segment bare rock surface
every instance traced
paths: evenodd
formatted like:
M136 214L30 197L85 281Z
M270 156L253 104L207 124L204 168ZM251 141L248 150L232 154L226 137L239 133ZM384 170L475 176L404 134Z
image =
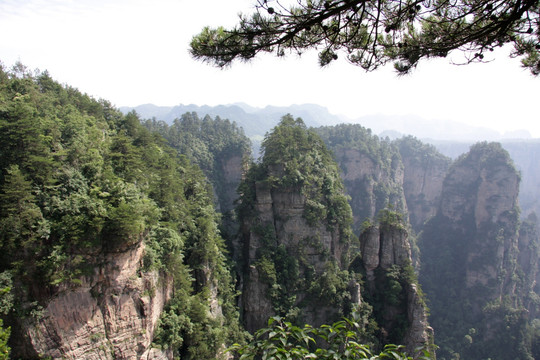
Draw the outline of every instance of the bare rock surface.
M335 151L336 160L341 168L343 181L348 195L351 196L351 207L353 211L354 223L354 228L358 230L364 220L374 218L379 211L390 204L396 209L405 214L407 213L407 206L403 192L404 170L403 166L400 161L393 162L389 168L383 167L380 162L374 161L369 154L364 151L353 148L340 148Z
M143 242L139 242L135 246L118 252L101 255L99 261L102 265L95 267L93 275L83 278L81 286L64 290L50 300L43 312L43 316L32 326L27 327L27 335L36 353L56 359L86 359L90 360L127 359L163 360L172 358L172 353L162 351L151 347L154 331L165 303L170 299L172 291L172 278L164 277L153 271L145 273L140 270L144 248Z
M380 225L370 227L363 232L360 238L363 264L366 271L366 281L367 289L373 297L381 297L379 293L385 291L383 283L387 281L383 275L385 271L393 267L403 268L411 264L411 253L407 231L400 226ZM408 283L403 290L405 299L400 306L382 301L383 327L387 327L384 332L390 332L394 326L401 326L394 321L401 316L407 319L408 325L401 343L405 344L407 353L414 355L419 347L428 347L433 345L433 331L428 322L426 306L416 284Z

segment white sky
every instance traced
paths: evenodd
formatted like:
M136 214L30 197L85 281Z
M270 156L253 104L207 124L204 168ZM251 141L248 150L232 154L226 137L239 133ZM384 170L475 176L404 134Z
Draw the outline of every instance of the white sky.
M508 59L502 52L495 62L465 66L450 65L448 59L424 62L409 76L398 78L390 67L369 74L341 59L324 69L320 69L314 56L278 58L266 56L247 64L239 63L224 71L193 60L188 53L189 41L206 25L235 25L239 12L249 13L256 0L0 0L0 59L8 68L19 60L31 69L48 70L53 78L98 98L107 99L117 106L135 106L140 104L173 105L181 104L214 105L242 102L259 107L270 105L284 106L294 104L313 103L328 107L332 113L343 114L353 118L373 114L404 115L414 114L429 119L447 119L495 129L501 132L526 128L534 137L540 137L540 78L535 78L520 67L519 59Z

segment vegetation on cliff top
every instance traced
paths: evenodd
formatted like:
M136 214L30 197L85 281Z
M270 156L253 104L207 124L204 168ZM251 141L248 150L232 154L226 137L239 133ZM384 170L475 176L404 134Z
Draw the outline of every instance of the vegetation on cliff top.
M399 152L396 146L387 139L382 139L372 133L370 129L365 128L358 124L342 124L334 126L327 126L313 129L321 137L327 146L334 154L342 172L345 176L344 182L346 190L351 199L350 203L355 218L354 229L357 234L360 234L362 221L374 219L380 211L389 206L393 207L402 213L406 213L406 208L402 185L399 181L399 175L403 170ZM348 155L349 150L355 150L352 154ZM351 172L358 175L347 176ZM370 159L367 163L363 159Z
M143 125L153 132L157 132L165 138L170 146L176 149L178 153L186 156L194 163L200 167L203 172L213 185L218 199L225 190L226 184L224 183L226 179L223 173L223 167L230 158L235 156L244 157L250 153L251 144L241 128L227 119L222 119L218 116L214 119L207 115L201 119L195 112L183 114L180 118L175 119L170 126L164 121L153 119L144 121Z
M321 138L312 130L308 129L301 119L295 119L290 115L286 115L276 127L267 135L262 143L263 158L261 164L253 164L247 179L240 187L242 197L238 211L245 216L253 214L249 208L253 205L254 195L254 182L263 181L272 187L287 188L298 191L306 198L304 217L309 224L314 226L320 223L326 224L328 228L334 228L339 231L343 242L350 242L352 235L350 228L352 221L351 209L343 192L343 187L337 165L334 161L331 153L327 148Z
M11 292L15 301L6 320L25 317L30 321L56 292L79 285L81 275L93 273L94 261L103 252L122 251L143 241L147 243L144 270L166 271L174 277L175 295L163 315L157 343L165 347L170 347L183 358L214 359L222 344L239 334L233 300L233 291L223 252L223 242L217 230L217 216L213 207L211 188L201 171L184 157L164 144L162 137L145 129L135 113L123 115L104 100L97 101L73 88L58 84L45 72L30 72L19 64L12 70L0 69L0 272L11 274L13 281ZM210 288L219 287L218 296L223 305L224 318L210 316ZM205 331L209 325L213 332ZM173 322L174 329L167 328ZM182 321L171 320L180 317Z
M241 222L248 223L261 240L255 264L262 278L270 288L269 296L272 301L276 314L297 319L301 318L302 310L317 303L343 310L347 305L350 295L348 290L350 274L345 270L349 261L347 250L354 238L350 226L352 219L351 210L345 195L337 166L330 152L317 134L307 128L301 119L286 115L276 127L265 138L262 144L264 154L260 163L253 164L239 188L241 196L237 210ZM285 194L297 194L302 196L303 210L302 216L307 227L332 232L338 236L338 243L346 250L341 259L336 259L317 237L310 237L285 245L284 239L278 239L274 225L262 221L254 207L256 202L257 184ZM320 253L320 261L325 265L311 263L307 248ZM315 269L323 266L323 271ZM338 264L343 262L342 268ZM305 299L299 302L299 298Z

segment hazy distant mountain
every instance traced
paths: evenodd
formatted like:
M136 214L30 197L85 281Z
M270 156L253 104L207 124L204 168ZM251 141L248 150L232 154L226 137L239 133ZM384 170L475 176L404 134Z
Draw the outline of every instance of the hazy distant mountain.
M202 117L208 115L234 121L244 129L246 135L253 139L261 139L267 131L271 130L278 122L283 115L289 113L295 117L301 117L308 126L316 127L334 125L341 123L358 123L384 137L397 138L403 135L412 135L421 139L428 139L467 142L486 141L498 141L502 139L531 139L530 133L524 129L504 134L488 128L473 126L463 123L447 120L425 119L418 116L410 115L405 116L376 114L353 119L330 113L327 108L313 104L293 105L284 107L270 106L263 108L257 108L244 103L236 103L230 105L208 106L200 106L196 105L158 106L150 104L141 105L136 107L123 107L119 109L125 113L134 109L143 119L154 118L171 123L175 119L187 112L196 112Z
M187 112L196 112L199 116L203 117L207 115L214 117L218 116L223 119L228 119L235 122L244 129L245 134L251 138L259 138L272 128L278 123L282 116L289 113L295 117L301 117L308 126L316 127L326 125L333 125L344 122L342 118L336 115L330 114L326 108L314 104L294 105L284 107L268 106L264 108L257 108L241 103L240 104L212 106L184 105L181 104L173 107L163 107L147 104L134 107L121 107L120 110L125 113L134 110L144 119L154 118L171 123L176 119Z
M438 140L467 141L492 141L509 138L518 139L528 139L532 137L529 132L525 130L519 130L504 134L489 128L473 126L460 122L448 120L426 119L413 115L408 115L404 116L376 114L362 117L350 122L361 123L364 127L371 128L375 134L380 134L387 131L392 131L391 138L396 136L396 132L406 135L412 135L418 138L422 139L426 138Z

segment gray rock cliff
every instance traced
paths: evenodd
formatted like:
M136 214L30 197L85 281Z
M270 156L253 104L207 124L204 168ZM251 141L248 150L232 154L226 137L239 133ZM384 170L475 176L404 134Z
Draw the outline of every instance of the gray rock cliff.
M520 178L507 152L497 143L480 143L473 146L469 152L456 160L444 180L440 204L436 216L426 224L420 239L421 263L420 281L430 301L431 322L435 330L436 342L440 347L439 355L446 358L458 356L466 358L529 358L527 347L523 345L527 316L519 278L524 266L534 266L535 259L519 253L531 242L532 232L524 233L519 240L519 217L518 194Z
M406 200L410 223L413 229L419 234L425 222L436 214L439 206L443 182L451 162L451 160L438 152L433 146L424 144L418 140L412 137L406 137L396 141L402 160L404 169L403 184L403 189Z
M417 285L411 278L412 272L407 275L407 271L413 271L411 265L411 252L407 232L404 227L397 224L383 224L370 226L360 236L362 259L366 274L367 291L376 311L375 315L381 328L381 335L383 342L395 342L405 344L408 354L416 354L418 347L431 348L433 344L433 330L429 325L425 300Z
M28 340L24 351L18 353L24 357L47 356L56 359L148 359L159 360L172 359L172 353L155 349L151 346L156 325L166 302L170 299L172 291L172 278L154 271L148 272L141 272L144 243L139 242L133 246L111 253L100 255L92 274L81 279L81 285L75 288L65 288L52 298L43 309L43 314L34 321L23 324L25 338Z

